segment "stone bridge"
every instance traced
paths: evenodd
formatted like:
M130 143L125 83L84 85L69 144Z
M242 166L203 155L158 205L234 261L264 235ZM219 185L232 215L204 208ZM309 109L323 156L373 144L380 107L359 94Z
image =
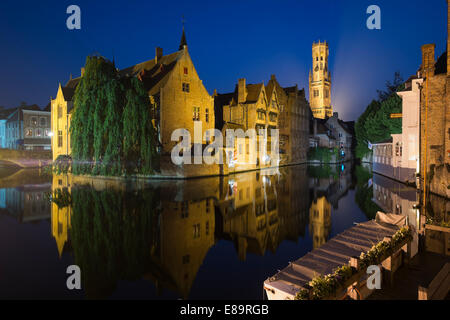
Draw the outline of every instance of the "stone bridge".
M8 167L31 168L35 168L44 166L49 164L52 162L51 157L51 151L36 151L18 150L14 150L0 149L0 167Z

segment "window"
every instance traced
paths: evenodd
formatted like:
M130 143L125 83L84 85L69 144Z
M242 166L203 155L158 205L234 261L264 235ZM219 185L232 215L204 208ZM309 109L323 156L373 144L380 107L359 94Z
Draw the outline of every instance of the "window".
M258 111L257 116L258 120L265 120L265 116L264 112L260 111Z
M47 129L45 129L45 134L44 134L47 138L49 135L49 130Z
M209 235L209 221L206 221L206 235Z
M60 118L62 117L62 107L59 105L58 104L57 111L57 117Z
M328 98L329 97L329 93L328 90L325 90L325 98Z
M62 147L63 143L63 139L62 132L60 129L58 132L58 147Z
M200 224L195 224L197 225L193 225L193 235L194 239L197 238L201 237L200 236Z
M40 137L42 134L42 132L40 128L37 128L35 132L35 136Z
M269 116L270 121L272 122L276 122L277 116L275 113L270 113Z
M186 255L182 257L182 263L184 264L188 264L190 260L190 255Z
M209 110L207 107L205 110L205 121L208 122L209 122Z
M323 56L321 56L321 61L323 61Z
M314 97L318 97L319 95L319 90L314 90Z
M30 121L30 125L34 126L37 125L37 118L35 117L31 117Z
M184 75L187 75L188 73L188 68L186 67L184 67Z
M33 130L31 129L27 129L26 132L26 136L31 137L33 134Z
M43 127L47 126L46 125L46 118L42 117L40 119L40 125Z
M193 107L193 120L195 121L199 121L200 119L200 107Z
M185 92L189 93L190 91L190 87L189 83L182 83L182 91Z

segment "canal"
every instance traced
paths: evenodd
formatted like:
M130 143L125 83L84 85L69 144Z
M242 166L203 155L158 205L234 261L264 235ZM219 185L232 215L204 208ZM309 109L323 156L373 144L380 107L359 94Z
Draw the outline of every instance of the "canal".
M50 175L35 169L23 170L0 168L0 298L52 298L75 299L85 298L190 299L261 299L263 295L262 283L268 277L355 223L374 218L378 210L407 215L411 224L420 214L414 206L417 202L417 193L414 189L377 175L372 175L370 167L346 165L334 167L292 166L278 169L243 173L232 176L185 180L124 182L117 180L92 179L67 175ZM67 267L74 264L81 268L82 290L67 290ZM441 199L432 199L429 208L437 220L448 213L449 203Z

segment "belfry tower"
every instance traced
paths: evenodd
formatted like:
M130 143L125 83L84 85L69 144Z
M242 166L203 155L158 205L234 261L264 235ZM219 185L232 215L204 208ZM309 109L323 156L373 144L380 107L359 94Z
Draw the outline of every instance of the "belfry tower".
M329 51L328 44L325 42L321 43L320 41L317 43L313 42L312 49L313 65L312 63L313 70L309 72L309 93L310 105L313 116L316 118L324 119L324 118L333 116L333 110L331 104L331 76L328 70L328 61Z

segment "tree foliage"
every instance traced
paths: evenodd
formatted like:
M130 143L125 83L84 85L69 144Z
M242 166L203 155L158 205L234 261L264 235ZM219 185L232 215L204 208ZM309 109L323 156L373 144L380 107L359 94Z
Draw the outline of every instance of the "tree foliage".
M356 156L361 159L371 152L368 147L368 142L372 143L387 139L393 134L401 133L402 119L400 118L390 118L391 113L402 113L402 99L395 93L403 89L402 79L399 73L396 71L393 82L387 81L386 86L386 90L378 90L379 100L374 100L369 104L364 112L358 119L355 125L355 132L357 144L356 149Z
M153 173L157 162L156 135L150 116L150 104L148 95L141 81L133 77L121 77L113 63L101 57L95 56L90 56L86 58L85 72L76 89L74 97L74 109L72 113L71 128L71 136L73 167L73 172L77 174L87 174L120 175L126 173L139 173L148 174Z

